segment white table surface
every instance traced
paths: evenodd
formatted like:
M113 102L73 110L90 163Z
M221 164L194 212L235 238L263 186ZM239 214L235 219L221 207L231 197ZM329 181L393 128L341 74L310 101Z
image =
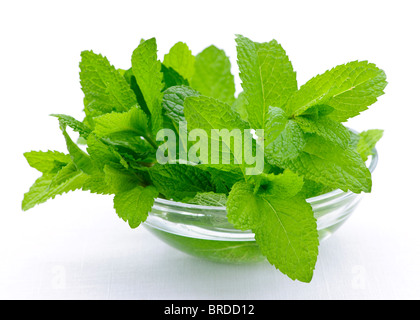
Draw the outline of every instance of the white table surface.
M319 256L313 280L308 284L291 281L267 263L244 265L232 265L209 262L182 253L164 244L143 228L132 230L113 213L111 198L98 196L94 200L90 194L80 192L65 196L27 213L11 212L7 224L1 223L0 242L0 298L7 299L404 299L420 299L420 244L416 232L418 227L407 222L408 213L400 212L401 220L389 221L379 219L383 212L370 209L377 206L372 195L365 197L356 212L338 232L321 244Z

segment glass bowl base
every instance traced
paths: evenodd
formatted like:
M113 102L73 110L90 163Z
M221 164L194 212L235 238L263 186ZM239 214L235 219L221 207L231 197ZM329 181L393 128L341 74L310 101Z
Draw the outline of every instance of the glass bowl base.
M265 261L266 259L261 253L257 243L254 241L230 241L210 240L193 238L177 235L159 230L154 228L147 227L147 229L164 242L178 250L193 256L220 263L239 264L255 263Z
M263 256L256 241L232 241L210 240L194 238L178 235L147 226L146 227L149 231L161 240L172 247L187 254L204 259L219 263L240 264L258 263L266 260L265 256ZM347 219L343 219L337 223L332 225L327 228L318 231L319 235L319 240L322 241L330 237Z

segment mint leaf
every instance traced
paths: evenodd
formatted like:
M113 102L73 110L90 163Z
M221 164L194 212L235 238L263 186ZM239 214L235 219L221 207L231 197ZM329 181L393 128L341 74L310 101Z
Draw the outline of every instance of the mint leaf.
M170 199L174 199L176 201L181 201L185 199L191 199L198 193L216 191L211 181L211 177L209 173L198 168L197 167L183 164L176 164L178 165L171 164L163 165L155 164L149 171L149 173L153 183L160 192Z
M98 173L93 175L89 175L86 180L83 184L82 190L84 191L88 191L91 193L103 195L108 195L115 194L115 190L106 183L105 179L105 175L102 173Z
M39 151L32 151L24 154L24 155L30 166L34 168L43 173L55 173L61 169L68 164L71 160L71 156L57 151L49 151L45 152Z
M134 168L139 164L142 166L144 165L149 166L156 162L156 149L144 139L140 137L132 136L126 136L125 140L121 140L124 138L124 135L113 135L112 138L106 138L102 139L109 145L112 146L115 151L120 158L121 163L125 168L127 163Z
M195 61L195 72L190 82L193 89L197 90L202 94L206 96L212 97L230 104L234 101L235 88L234 77L231 72L231 64L224 51L214 46L210 46L197 55Z
M183 154L187 154L188 146L189 142L183 139L179 139L180 131L179 124L186 121L184 113L184 101L187 97L194 96L199 96L200 94L196 91L186 86L174 86L164 91L163 101L164 119L164 126L165 128L173 130L176 134L177 141L179 142L179 147L177 151L178 159L179 157L179 150Z
M104 167L105 178L104 180L109 187L113 190L113 193L125 192L130 190L140 185L141 183L140 179L132 173L127 170L116 169L116 168L109 166Z
M242 120L236 112L232 111L229 105L213 98L202 96L188 96L184 102L184 110L185 118L187 121L189 130L196 129L202 129L210 133L211 129L226 129L230 130L247 128L247 124Z
M226 194L220 193L209 192L205 193L197 193L194 198L188 201L188 203L197 205L206 206L214 206L221 207L225 206L227 201L227 198Z
M124 77L127 82L134 93L137 101L142 110L149 116L150 116L150 112L147 106L146 102L137 82L133 72L132 68L130 68L124 72Z
M349 145L350 139L350 131L340 123L333 120L328 117L322 117L318 119L313 119L309 117L305 117L297 117L294 119L305 133L313 133L318 135L328 140L336 143L345 148Z
M302 185L302 179L289 172L284 176L280 175L276 176L272 175L266 176L263 184L255 186L251 184L243 182L236 183L229 195L227 203L228 219L235 227L243 230L250 229L255 233L255 238L262 252L267 258L269 262L292 279L297 279L304 282L310 282L317 258L319 242L316 221L313 215L312 209L301 194L297 193ZM289 188L293 188L293 192L288 192ZM287 191L278 193L279 190ZM296 181L300 181L297 187Z
M173 69L170 66L169 68L162 64L162 69L161 69L163 76L164 87L163 90L165 90L171 87L176 86L183 85L188 86L189 84L188 80L185 79Z
M111 136L115 134L122 133L128 136L147 136L148 128L148 120L146 115L141 109L137 107L133 107L131 110L123 113L111 113L95 118L95 129L94 133L99 137L104 137Z
M308 199L314 197L330 192L334 190L334 188L328 187L322 184L308 179L304 179L304 184L302 188L301 192L305 199Z
M248 122L248 117L246 108L247 104L247 102L245 94L242 91L238 96L238 97L233 103L231 107L232 109L233 110L240 115L241 119L247 122Z
M74 143L68 134L66 128L65 124L60 123L60 127L64 136L69 153L72 160L77 167L77 168L87 174L94 174L98 172L97 168L88 154L87 154L78 147L76 143Z
M260 225L255 229L255 238L262 252L267 258L270 263L293 280L296 279L303 282L310 282L312 278L318 254L318 245L319 245L316 221L313 215L311 206L306 202L302 196L296 196L290 199L284 200L278 198L274 195L262 196L259 202L261 210L263 214Z
M266 145L269 145L275 141L277 137L279 137L288 124L288 118L285 112L281 108L275 107L269 107L267 115L268 116L266 120L265 126L266 130L264 133L264 137ZM292 124L291 127L296 125Z
M184 106L184 112L188 125L188 130L190 131L196 129L204 130L207 133L208 141L198 141L199 144L203 143L212 146L212 140L215 140L219 146L220 135L212 135L212 130L215 129L237 130L247 128L247 124L231 109L229 105L213 98L202 96L197 97L189 97L185 99ZM218 159L221 165L224 154L230 159L230 163L243 164L242 157L242 149L234 148L233 141L230 140L231 144L228 145L226 141L222 139L222 146L219 154L222 159ZM200 160L208 164L208 163L217 165L212 160L210 151L206 154L200 154Z
M89 176L79 170L71 163L59 171L55 174L45 174L35 182L28 192L24 196L22 204L22 209L26 211L34 207L35 205L43 203L50 199L54 199L58 195L79 189L81 189ZM65 175L66 179L63 179Z
M161 71L161 64L157 57L157 47L155 38L150 39L142 42L134 51L132 55L132 70L151 115L151 125L153 134L156 134L162 127L162 99L163 79L163 75Z
M147 117L143 111L138 107L134 107L130 111L123 113L112 113L95 118L95 122L96 124L94 133L100 138L104 138L105 141L118 146L117 149L125 149L128 153L132 151L136 153L135 157L146 158L157 149L157 145L155 139L152 137L147 124ZM144 142L140 136L144 138L150 146L146 146Z
M282 107L293 93L297 90L296 74L283 48L274 40L268 43L256 43L245 37L238 35L236 39L238 62L242 82L242 86L247 102L247 108L248 120L252 128L257 129L263 129L267 119L267 115L270 107Z
M58 118L60 123L69 127L73 129L74 131L79 133L82 138L87 139L92 130L84 124L84 123L77 120L70 116L61 114L52 114L51 116Z
M195 58L186 44L182 42L178 42L170 49L169 53L165 55L163 63L166 67L174 69L177 73L187 80L191 79L193 75L195 70L194 66L195 62Z
M378 97L384 93L383 91L387 84L385 73L373 64L366 61L355 61L338 66L326 72L311 79L304 85L290 98L285 107L289 115L297 116L302 114L311 107L318 105L328 105L335 110L328 116L333 120L340 122L344 121L359 114L376 101Z
M128 191L117 193L114 198L114 207L116 211L120 218L129 223L129 226L134 229L138 227L142 222L146 221L149 212L154 204L154 200L158 195L156 188L152 186L144 187L139 186Z
M244 181L238 181L233 187L229 194L226 206L227 208L227 215L229 222L233 224L235 228L243 230L248 230L256 227L260 222L262 218L260 205L259 200L254 194L254 186Z
M137 103L135 95L121 74L109 62L107 58L99 54L96 54L91 51L83 51L81 55L80 70L80 80L83 91L85 95L85 110L88 115L92 117L111 112L120 112L127 111Z
M304 133L297 123L293 120L288 120L284 126L282 119L279 119L275 125L273 121L269 122L273 124L265 132L266 139L268 140L265 149L265 155L269 163L281 167L285 167L285 162L297 158L301 153L306 144L305 140ZM284 127L284 130L280 129Z
M244 179L244 177L242 169L236 165L218 165L214 166L201 164L196 166L203 170L210 172L211 177L211 181L214 186L217 193L224 193L228 194L231 189L235 183Z
M365 161L367 160L369 155L373 155L373 149L374 149L377 142L382 138L383 134L383 130L376 129L372 129L360 133L359 135L359 139L357 145L357 151L361 156L364 162Z
M271 194L275 195L280 199L287 199L293 197L300 192L302 188L304 183L303 178L286 169L282 174L266 174L264 173L254 178L257 182L258 187L256 194Z
M125 164L120 154L114 150L111 146L107 145L104 143L94 135L90 135L87 141L87 151L95 165L102 171L106 165L111 166L118 168L124 167Z
M316 135L305 135L306 144L304 150L297 158L281 162L281 165L290 169L294 172L305 176L306 178L332 188L338 188L344 191L350 190L356 193L365 192L370 192L371 188L371 176L370 172L359 154L351 149L344 149L338 145L330 142ZM273 161L279 164L279 162Z
M64 183L74 176L76 174L74 173L79 173L80 169L79 171L77 167L73 162L71 162L65 166L59 171L55 174L51 180L50 188L53 188Z
M187 97L195 97L200 95L198 92L186 86L174 86L164 91L163 100L163 105L164 113L167 117L171 119L173 123L175 128L178 128L178 124L182 121L186 121L184 114L184 102Z

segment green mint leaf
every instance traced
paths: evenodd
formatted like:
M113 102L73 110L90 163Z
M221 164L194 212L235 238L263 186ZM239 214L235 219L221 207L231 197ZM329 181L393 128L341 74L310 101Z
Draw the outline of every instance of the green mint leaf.
M333 120L340 122L344 121L359 114L376 101L378 97L384 93L383 91L387 84L385 73L373 64L366 61L355 61L338 66L328 71L311 79L296 92L289 100L285 108L289 115L297 116L302 114L311 107L318 105L328 105L335 110L328 116Z
M185 199L191 199L198 193L215 191L215 188L211 181L211 177L209 173L198 168L197 167L183 164L171 164L163 165L157 164L148 170L153 183L159 191L159 192L163 194L168 198L177 201L181 201Z
M189 84L188 80L184 79L180 74L170 67L169 68L162 64L162 69L161 69L163 76L164 87L163 90L165 90L171 87L183 85L188 86Z
M152 207L154 203L154 199L158 196L158 192L154 186L150 186L144 187L138 186L128 191L122 192L117 193L114 198L114 207L119 217L129 224L132 229L137 228L142 222L146 221L148 214Z
M243 129L248 128L246 124L237 113L233 111L229 105L216 99L204 96L188 96L184 102L184 110L185 118L187 121L189 130L196 129L202 129L209 133L211 132L211 129L226 129L230 130L237 129Z
M104 138L103 140L106 144L110 146L120 159L121 164L125 167L124 161L129 163L130 165L135 164L132 162L137 162L152 163L156 162L156 149L148 142L140 137L116 134L109 138Z
M170 49L169 53L165 55L163 63L166 67L174 69L177 73L187 80L191 79L194 74L195 68L194 66L195 62L195 58L186 44L182 42L178 42Z
M310 282L312 278L318 254L318 248L319 242L316 221L313 215L312 209L302 196L296 196L290 199L284 200L278 198L274 195L262 196L259 202L263 216L261 220L261 224L255 230L255 238L262 252L270 263L293 280L296 279L303 282Z
M233 102L232 106L231 106L234 111L240 115L241 119L247 122L248 122L248 116L246 108L247 106L247 102L245 94L242 91L238 96L238 98Z
M98 173L93 175L89 175L85 182L83 184L82 190L84 191L88 191L91 193L103 195L108 195L115 194L115 190L108 185L105 180L105 175L102 173Z
M288 119L286 113L281 108L275 107L269 107L265 124L266 131L264 133L264 137L266 145L269 145L275 141L277 137L279 137L285 128L288 123ZM294 124L290 125L294 127Z
M356 193L365 192L370 192L371 188L371 175L360 155L355 151L349 148L345 149L318 136L309 134L305 136L306 143L303 151L297 158L285 161L281 163L283 167L286 167L297 173L302 175L306 178L322 184L329 187L346 191L350 190Z
M137 156L141 157L144 151L145 157L154 151L150 148L157 148L156 142L152 137L149 131L147 115L138 107L133 107L130 111L122 113L111 113L95 118L95 130L94 132L96 136L103 139L111 144L119 145L119 148L128 149L126 148L133 150L134 152L139 151L140 155ZM144 138L150 146L149 148L140 137L144 137Z
M60 123L60 127L64 136L68 150L72 160L77 167L77 168L87 174L94 174L98 172L98 169L92 161L91 157L77 146L77 144L72 141L66 130L66 126L64 123Z
M355 132L351 130L349 130L350 137L349 146L351 148L355 150L356 150L357 146L358 143L360 138L358 133Z
M219 134L215 136L211 133L213 129L217 129L238 130L247 128L247 124L242 120L238 114L231 109L229 105L213 98L202 96L196 97L189 97L185 99L184 106L184 112L187 122L189 131L196 129L204 130L206 132L209 139L208 141L202 141L196 142L207 144L211 147L213 139L220 140ZM222 139L222 144L219 155L220 155L219 163L222 165L223 155L228 155L231 164L235 163L243 166L243 162L241 159L242 149L238 149L234 147L232 139L230 139L231 144L227 145L226 141ZM206 154L200 154L200 160L206 163L217 165L211 158L211 151Z
M76 144L85 146L86 144L87 146L87 140L84 138L80 136L79 136L76 142Z
M71 156L57 151L49 151L45 152L39 151L32 151L24 154L24 155L30 166L34 168L43 173L55 173L71 162Z
M127 82L134 93L136 97L138 104L145 113L149 116L150 116L150 112L147 106L146 102L137 82L133 72L132 68L130 68L124 72L124 77Z
M330 192L334 190L334 188L328 187L322 184L308 179L304 179L304 184L302 188L301 192L305 199L308 199L314 197Z
M191 86L202 94L206 96L212 97L230 104L235 100L234 93L235 95L235 88L234 77L231 72L231 64L229 59L226 55L224 51L214 46L210 46L197 55L195 61L195 72L190 82Z
M122 113L111 113L95 118L95 129L94 133L99 137L105 137L110 136L121 133L128 136L147 136L148 130L148 120L146 115L141 109L137 107L133 107L132 109L126 112Z
M283 168L285 161L291 160L297 158L302 151L306 143L304 137L304 133L295 120L287 120L285 126L283 120L280 115L277 121L275 117L268 122L274 124L265 130L265 136L267 140L265 151L266 158L269 163Z
M151 125L153 134L156 134L162 127L162 105L161 107L162 100L163 80L163 75L161 71L161 63L157 58L157 47L155 38L150 39L142 42L134 51L132 55L132 70L138 85L139 86L151 115Z
M196 97L201 95L196 91L187 86L174 86L164 91L163 99L163 103L162 105L164 110L164 114L173 121L175 128L178 128L178 124L182 121L186 121L184 114L184 102L187 97Z
M73 129L74 131L79 133L82 138L87 139L92 130L82 122L79 121L70 116L61 114L54 114L50 115L53 116L59 119L59 122Z
M262 218L259 200L260 199L254 195L254 186L244 181L239 181L233 186L231 191L230 191L226 206L227 208L227 215L229 222L233 224L235 228L242 230L247 230L257 227Z
M74 175L79 173L80 170L77 167L73 162L71 162L68 164L55 174L51 180L50 188L53 188L64 183L74 176Z
M237 45L237 52L240 75L242 81L242 85L247 102L247 108L248 120L252 128L257 129L263 129L267 119L267 115L270 107L282 107L297 89L296 73L294 71L291 63L283 48L274 40L267 43L256 43L245 37L238 35L236 39Z
M318 119L314 119L309 117L296 117L294 120L296 121L302 130L306 133L313 133L318 135L328 140L336 143L345 148L349 145L350 139L350 131L344 126L340 123L333 120L328 117L322 117Z
M273 195L282 200L291 198L297 195L301 190L304 183L303 178L295 174L289 170L285 170L283 174L264 174L254 177L255 185L253 185L244 181L239 181L232 187L227 204L228 208L228 217L230 222L236 227L243 230L252 229L259 224L262 218L258 210L258 197L260 196Z
M164 91L163 101L164 119L164 127L172 130L176 133L176 137L179 142L179 147L177 151L178 157L179 159L179 154L178 150L181 150L182 153L186 154L188 149L187 146L189 142L183 139L179 139L180 131L179 127L179 123L186 121L184 113L184 101L187 97L194 96L199 96L200 94L196 91L186 86L174 86Z
M111 166L105 166L104 169L105 177L105 181L108 186L113 190L113 193L117 193L124 192L128 191L138 186L139 186L140 182L139 178L132 173L126 170L117 169Z
M54 199L58 195L79 189L81 189L89 176L79 170L71 163L55 174L45 174L35 182L28 192L24 196L22 204L22 209L26 211L34 207L35 205L43 203L50 199ZM66 179L63 179L65 175Z
M315 105L305 110L302 114L302 116L309 116L314 119L318 119L321 117L323 117L328 115L334 111L334 108L331 107L327 105L321 104L317 105Z
M80 80L83 91L85 95L85 112L92 117L111 112L122 112L128 110L137 103L135 95L121 74L109 62L106 57L96 54L91 51L85 51L81 53L80 72Z
M382 138L383 134L383 130L376 129L372 129L360 133L359 135L359 139L357 145L357 151L361 156L364 162L365 161L367 160L369 155L373 155L374 151L372 150L374 149L377 142Z
M311 207L299 192L299 186L302 187L302 179L289 172L283 176L266 175L262 184L256 186L242 181L235 184L229 195L227 203L228 219L235 227L244 230L251 229L255 234L255 238L262 252L267 258L269 262L292 279L297 279L304 282L309 282L312 278L313 272L317 258L319 241L316 222ZM294 192L289 192L291 187ZM297 187L295 181L299 181Z
M212 206L221 207L225 206L227 201L227 197L226 194L220 193L209 192L205 193L197 193L194 198L188 201L188 203L197 205L206 206Z
M293 197L300 192L304 184L303 178L299 176L287 169L281 174L266 174L264 173L259 176L255 177L254 180L257 180L258 189L256 192L257 195L261 194L265 195L266 194L276 195L280 199L287 199Z
M224 193L228 194L231 189L235 183L244 179L243 171L236 165L218 165L214 166L201 164L196 166L203 170L210 172L211 177L211 181L215 188L217 193Z
M112 166L118 168L124 167L124 163L122 158L120 154L115 151L113 147L105 144L99 138L92 134L89 137L87 141L87 151L95 165L102 171L106 165Z

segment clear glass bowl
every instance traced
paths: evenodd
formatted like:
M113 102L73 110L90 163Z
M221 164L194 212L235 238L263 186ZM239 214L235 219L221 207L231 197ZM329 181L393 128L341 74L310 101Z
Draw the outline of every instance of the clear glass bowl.
M239 263L245 263L262 261L266 258L262 255L251 231L243 231L236 229L228 222L226 209L222 207L213 207L188 204L161 199L157 199L144 226L159 238L171 246L188 254L218 262ZM307 200L313 208L317 223L320 240L325 240L341 226L350 216L364 195L351 192L344 192L340 190L333 191ZM368 158L368 169L373 172L377 164L378 158L376 149L374 155Z

